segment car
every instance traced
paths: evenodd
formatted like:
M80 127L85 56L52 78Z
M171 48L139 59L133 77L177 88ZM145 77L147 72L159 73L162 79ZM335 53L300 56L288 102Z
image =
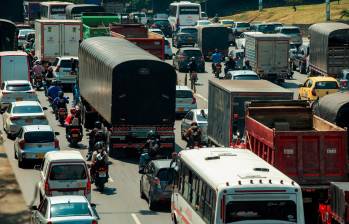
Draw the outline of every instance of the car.
M338 77L338 79L337 79L339 83L341 89L344 90L349 90L349 69L343 69Z
M225 19L224 20L220 20L220 24L226 27L231 28L234 26L234 21L233 20Z
M245 54L245 50L243 49L234 49L229 52L229 57L233 58L235 60L236 66L235 64L235 69L243 69L244 63Z
M10 103L18 101L38 101L38 99L37 95L30 82L26 80L13 80L9 81L4 81L1 85L0 99L1 109L2 110L6 109Z
M148 20L147 16L145 12L133 12L129 14L130 19L137 20L142 24L145 25L147 24Z
M154 28L162 29L160 30L164 33L166 37L172 37L172 29L170 24L168 20L169 19L154 19L153 24L149 27Z
M250 29L250 23L246 22L234 22L232 29L235 36L239 36L240 34L244 32L248 32Z
M208 109L194 109L190 111L189 111L182 120L181 125L181 135L183 140L186 132L190 127L192 123L192 122L196 122L201 130L202 132L202 143L207 144L208 142L207 128L208 122L207 123L208 115Z
M148 163L143 170L140 171L141 175L140 182L140 192L141 198L148 199L149 208L152 210L155 208L156 204L161 202L165 203L170 204L173 188L177 176L176 171L177 173L177 167L173 163L171 159L157 159L159 160L154 160Z
M196 22L196 26L205 26L210 25L213 23L211 21L207 20L199 20Z
M18 38L18 47L22 47L25 42L25 38L27 33L31 33L36 31L32 29L20 29L18 33L17 40Z
M195 57L196 62L197 66L197 71L200 72L204 72L205 70L205 64L204 57L200 49L201 48L189 47L183 47L185 48L180 48L176 53L173 58L173 66L180 72L185 72L188 70L187 67L190 61L190 57Z
M275 33L276 32L275 30L277 26L280 26L273 23L254 23L256 24L252 24L250 28L250 31L257 32L261 32L267 34Z
M276 33L284 34L285 35L289 37L290 37L291 40L290 41L298 47L302 45L303 43L301 32L299 27L293 26L280 26L282 27L278 27L275 29Z
M190 110L195 109L197 109L197 103L192 91L189 87L177 85L176 88L176 110L175 108L176 115L183 115L187 114Z
M60 196L69 194L70 195L81 195L86 197L88 201L91 201L91 180L88 168L84 158L79 151L69 150L65 150L61 151L56 151L46 152L43 163L41 167L35 166L36 169L40 170L40 179L37 186L39 194L40 202L47 196Z
M174 35L172 39L172 45L176 47L176 48L180 48L183 46L195 46L195 45L197 41L197 29L194 27L180 27L180 29Z
M156 33L164 37L165 37L165 36L161 29L155 28L150 28L149 31L152 32Z
M202 11L201 12L201 18L200 16L201 20L208 20L208 16L206 12Z
M18 162L18 167L23 167L28 160L42 160L47 152L54 151L59 151L59 142L57 138L56 139L56 134L53 130L49 125L28 125L20 128L18 133L14 142L14 155Z
M65 196L57 196L47 197L37 206L32 206L33 211L31 217L31 223L34 224L43 223L41 224L60 223L70 224L77 223L81 223L98 224L98 218L94 211L93 206L89 202L84 196L74 195L67 195Z
M236 70L232 71L229 71L228 74L228 78L229 76L231 80L260 80L260 77L254 71L248 70Z
M52 66L56 80L61 82L61 84L69 84L71 85L76 83L77 75L76 73L72 73L71 71L72 65L71 59L73 58L74 62L76 65L77 73L78 71L78 66L79 62L78 57L74 56L63 56L61 57L56 57L56 58Z
M173 55L172 49L169 41L167 40L169 39L165 39L164 42L164 49L165 59L172 59Z
M318 99L328 94L334 93L338 91L339 87L337 80L331 77L319 76L315 77L309 77L304 83L299 86L299 94L298 99L302 100L306 100L313 101Z
M167 20L168 22L168 14L164 13L156 13L153 17L154 20Z
M36 101L20 101L18 102L12 102L3 114L3 127L7 134L9 138L13 138L18 132L22 126L27 125L47 125L48 121L43 111L48 109L45 107L41 107L40 103Z
M298 67L298 69L301 74L306 74L308 70L309 49L309 43L303 43L302 45L297 48L297 45L293 44L289 44L294 47L290 49L290 62L293 70L296 70Z

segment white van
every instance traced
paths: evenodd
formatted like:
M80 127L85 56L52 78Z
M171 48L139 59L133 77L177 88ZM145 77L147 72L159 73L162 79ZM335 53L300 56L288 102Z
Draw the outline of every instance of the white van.
M76 151L68 150L63 151L57 151L47 152L44 158L43 164L40 168L40 180L38 184L38 187L40 195L40 202L47 196L74 195L82 195L86 197L91 202L91 180L89 174L87 165L85 161L80 152Z
M0 83L10 80L30 80L30 76L29 61L27 53L26 53L22 51L3 51L5 52L0 52Z

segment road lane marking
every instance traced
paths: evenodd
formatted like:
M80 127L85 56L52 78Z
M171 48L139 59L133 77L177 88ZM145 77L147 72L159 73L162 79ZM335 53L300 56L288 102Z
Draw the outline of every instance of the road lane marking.
M208 101L205 97L200 94L196 93L195 95L205 101L208 102Z
M132 213L131 215L136 224L141 224L141 223L137 216L135 215L137 214Z

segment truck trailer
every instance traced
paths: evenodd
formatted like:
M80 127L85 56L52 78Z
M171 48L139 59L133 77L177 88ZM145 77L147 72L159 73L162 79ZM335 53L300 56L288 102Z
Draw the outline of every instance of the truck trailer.
M109 151L112 155L119 156L123 156L127 150L135 152L139 149L143 147L147 139L147 133L151 130L156 131L159 135L162 149L165 154L172 152L174 148L175 97L176 78L176 73L172 66L166 63L126 40L112 37L94 37L83 41L79 49L79 84L81 97L82 121L86 128L92 128L94 121L99 120L107 127L110 132L109 145Z

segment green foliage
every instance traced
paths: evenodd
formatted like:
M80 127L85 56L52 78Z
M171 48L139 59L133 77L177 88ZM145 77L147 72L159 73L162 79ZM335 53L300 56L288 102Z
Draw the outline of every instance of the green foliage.
M341 18L340 16L341 19L346 17L349 18L349 9L345 9L341 11Z

